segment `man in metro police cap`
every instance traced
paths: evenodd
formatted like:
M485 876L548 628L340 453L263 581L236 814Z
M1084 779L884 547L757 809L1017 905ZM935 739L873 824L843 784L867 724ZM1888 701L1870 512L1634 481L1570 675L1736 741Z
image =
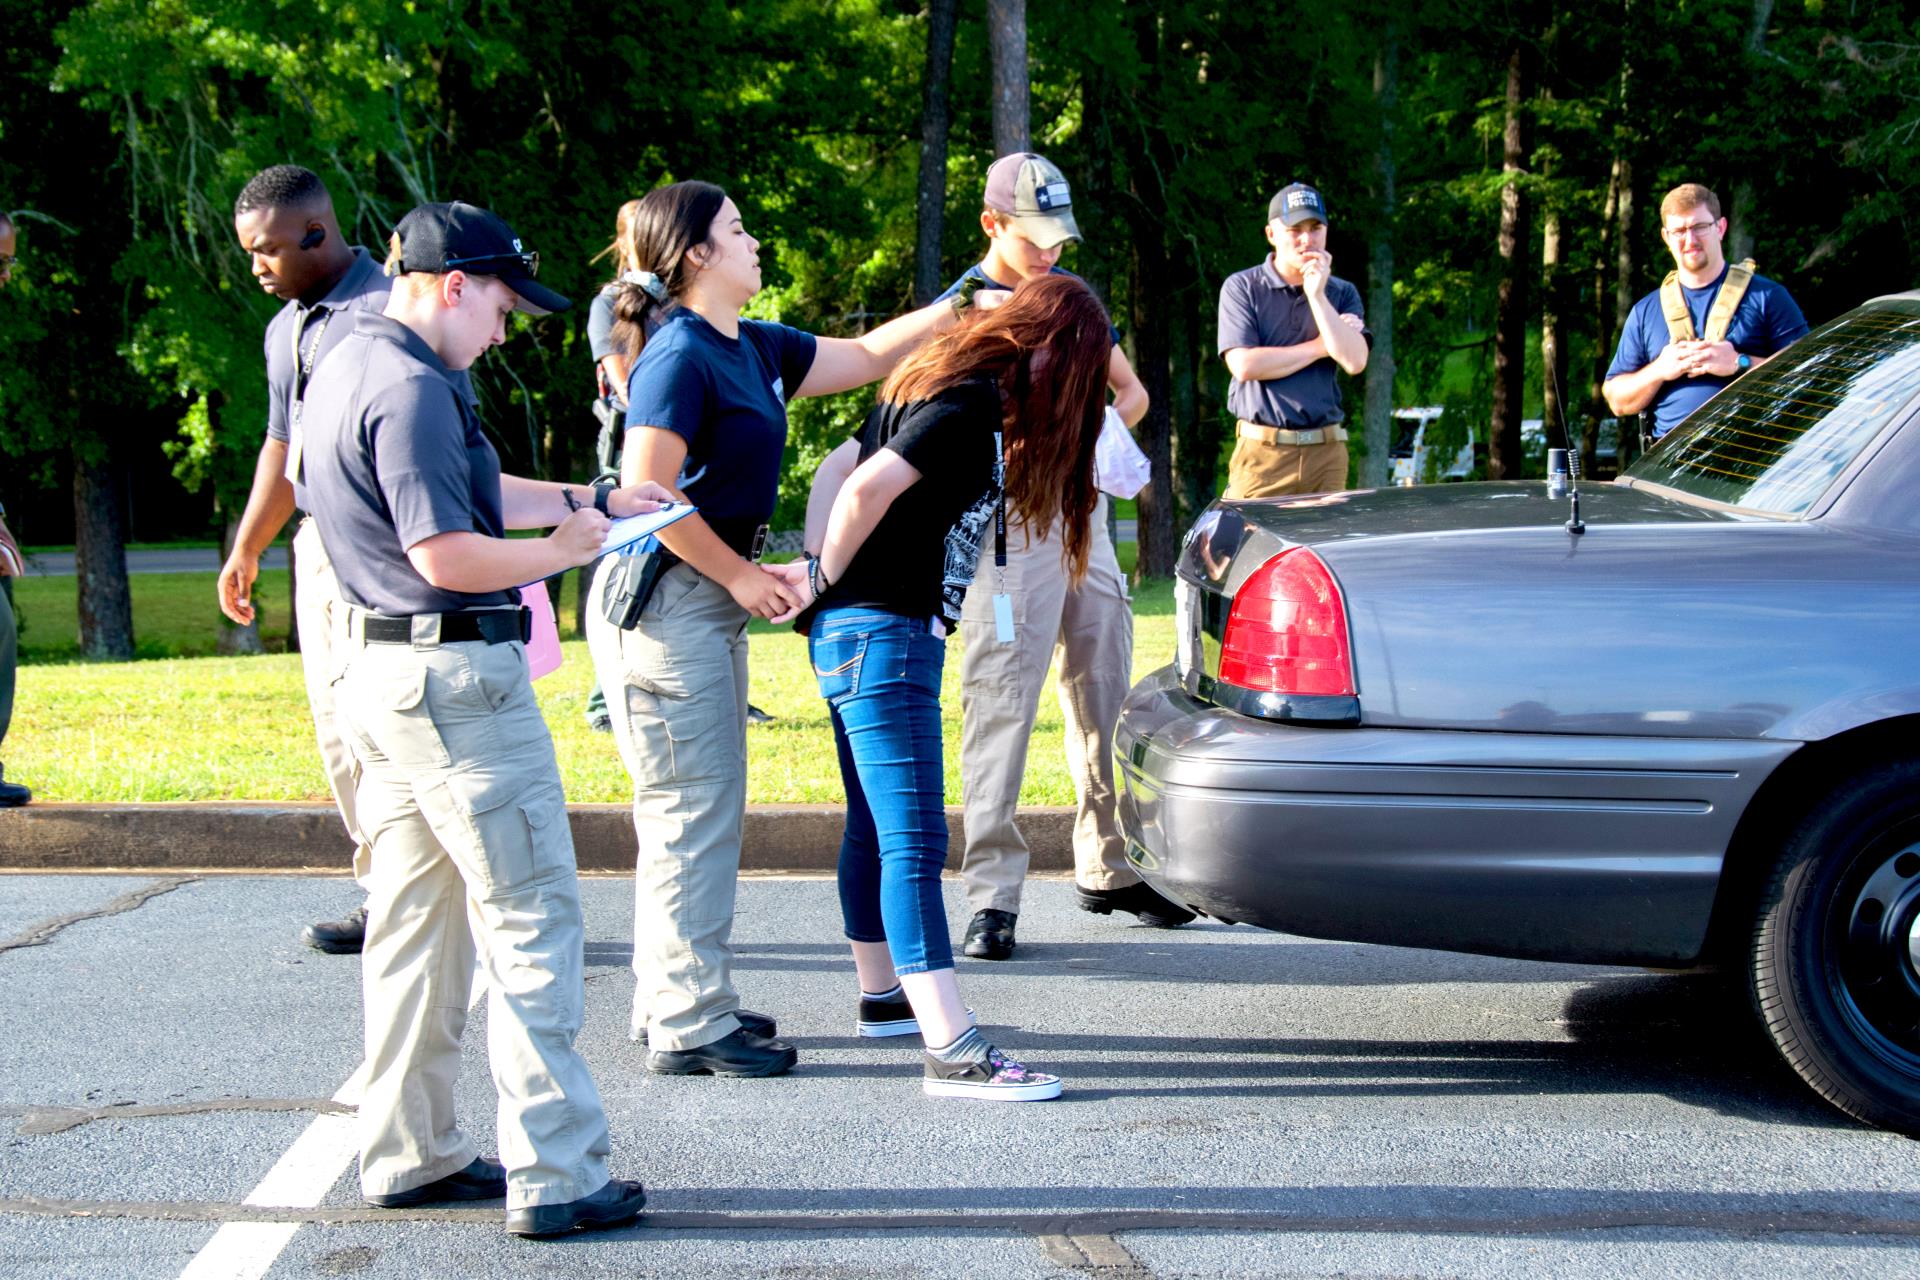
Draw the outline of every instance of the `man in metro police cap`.
M1220 288L1217 345L1233 377L1227 401L1237 420L1237 438L1224 497L1238 499L1335 491L1346 488L1348 465L1347 435L1337 371L1356 377L1366 368L1370 341L1357 288L1332 274L1332 257L1326 250L1328 210L1318 189L1294 182L1274 195L1264 233L1274 250L1262 263L1228 277Z

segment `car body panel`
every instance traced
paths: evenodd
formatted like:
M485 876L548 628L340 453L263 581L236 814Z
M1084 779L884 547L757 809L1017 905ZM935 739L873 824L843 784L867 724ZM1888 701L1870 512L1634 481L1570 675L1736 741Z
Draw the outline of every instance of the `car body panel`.
M1796 747L1789 743L1693 738L1520 734L1367 727L1340 731L1266 723L1194 700L1170 666L1141 681L1123 707L1116 744L1129 856L1161 893L1213 915L1310 936L1597 963L1689 964L1700 955L1725 852L1746 801Z

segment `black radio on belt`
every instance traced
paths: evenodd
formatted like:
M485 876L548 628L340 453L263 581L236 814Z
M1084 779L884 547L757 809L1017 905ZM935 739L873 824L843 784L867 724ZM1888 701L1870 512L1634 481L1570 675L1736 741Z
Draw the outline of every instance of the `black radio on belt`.
M649 549L616 557L603 586L602 607L603 615L609 623L622 630L632 629L637 623L647 603L667 569L680 562L678 557L654 539L648 539Z

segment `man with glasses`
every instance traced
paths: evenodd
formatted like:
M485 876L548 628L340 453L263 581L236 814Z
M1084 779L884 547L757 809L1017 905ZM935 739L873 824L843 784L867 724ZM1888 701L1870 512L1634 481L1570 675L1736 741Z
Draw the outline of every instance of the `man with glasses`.
M1609 405L1621 417L1653 410L1653 439L1661 438L1729 382L1764 362L1809 331L1801 311L1783 285L1754 273L1752 261L1729 265L1722 246L1727 227L1718 196L1704 185L1688 183L1671 190L1661 202L1662 236L1677 265L1659 288L1638 301L1627 319L1602 390Z
M250 493L217 585L220 608L235 624L250 625L257 614L250 597L261 557L296 510L311 512L303 478L302 400L315 366L353 330L355 313L384 311L392 288L380 256L346 242L325 186L316 173L285 163L264 169L249 181L235 201L234 225L239 244L262 291L285 302L266 329L265 358L268 388L267 427ZM355 875L364 874L369 849L355 816L351 759L335 727L330 658L333 617L342 607L331 563L311 519L305 518L293 538L295 626L324 769L349 837L355 842ZM303 930L303 941L320 951L356 955L363 946L365 907L340 920L315 922ZM470 392L465 370L453 375Z

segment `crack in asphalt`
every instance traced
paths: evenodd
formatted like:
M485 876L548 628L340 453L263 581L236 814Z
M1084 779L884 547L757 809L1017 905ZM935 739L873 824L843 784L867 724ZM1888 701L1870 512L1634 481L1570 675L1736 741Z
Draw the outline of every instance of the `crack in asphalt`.
M645 1213L637 1225L657 1231L813 1231L858 1234L901 1231L985 1230L1048 1239L1077 1259L1076 1268L1112 1274L1116 1267L1141 1265L1111 1237L1120 1232L1183 1231L1540 1236L1671 1228L1754 1239L1790 1235L1832 1235L1920 1238L1920 1220L1821 1211L1711 1213L1650 1209L1496 1216L1336 1215L1247 1211L1116 1210L1074 1214L935 1212L789 1214L715 1211L678 1211ZM295 1208L206 1202L77 1200L26 1196L0 1199L0 1214L47 1217L127 1219L188 1222L272 1222L327 1226L417 1222L498 1226L503 1216L500 1208L428 1208L393 1210L348 1205Z
M55 918L38 923L11 938L0 940L0 955L16 949L43 945L74 924L135 910L151 899L188 884L197 882L201 876L175 876L161 879L125 893L98 908Z
M331 1099L302 1099L222 1097L205 1101L159 1104L118 1103L92 1108L45 1105L18 1107L0 1107L0 1114L21 1116L22 1120L15 1130L16 1136L42 1136L62 1133L98 1120L193 1115L226 1112L306 1112L353 1115L357 1108Z

